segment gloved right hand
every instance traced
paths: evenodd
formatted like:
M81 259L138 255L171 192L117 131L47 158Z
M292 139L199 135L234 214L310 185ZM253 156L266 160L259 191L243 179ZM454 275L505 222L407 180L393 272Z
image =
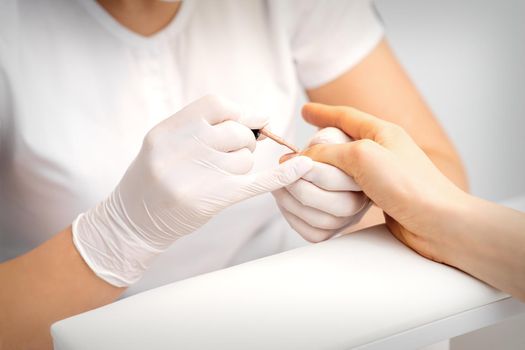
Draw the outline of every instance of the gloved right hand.
M360 188L349 176L339 169L331 165L314 161L313 168L303 178L288 186L277 190L272 193L283 215L291 227L299 233L302 237L311 242L318 242L329 238L351 226L359 222L370 206L370 200L362 193ZM343 144L351 141L351 138L338 128L328 127L317 131L311 139L308 147L318 144Z
M268 120L249 113L245 113L231 103L214 96L207 96L194 102L153 128L146 136L141 150L117 187L108 198L89 211L79 216L73 223L73 242L85 261L99 277L116 286L128 286L139 279L155 257L164 251L178 238L195 230L223 209L242 200L286 186L297 180L311 169L312 161L306 157L297 157L274 168L260 173L249 173L253 165L256 141L251 129L264 127Z

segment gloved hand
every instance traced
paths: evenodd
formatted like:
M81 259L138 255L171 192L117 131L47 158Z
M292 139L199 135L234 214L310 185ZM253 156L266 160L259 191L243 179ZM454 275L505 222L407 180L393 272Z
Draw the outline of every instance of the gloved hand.
M266 172L249 174L254 162L253 152L256 146L256 140L250 128L261 128L268 122L263 118L243 112L232 104L214 96L207 96L194 102L156 126L146 135L140 152L110 196L91 210L79 216L73 223L73 242L85 261L99 277L116 286L128 286L139 279L155 257L164 251L178 238L194 231L223 209L242 200L289 185L311 169L312 161L306 157L298 157Z
M314 162L313 168L299 180L287 186L272 192L281 211L291 227L297 231L302 237L311 242L317 242L328 239L348 226L358 223L369 207L370 201L364 194L352 178L334 166L318 162ZM309 147L318 144L339 144L352 141L345 133L335 127L329 127L320 130L313 136L309 143Z

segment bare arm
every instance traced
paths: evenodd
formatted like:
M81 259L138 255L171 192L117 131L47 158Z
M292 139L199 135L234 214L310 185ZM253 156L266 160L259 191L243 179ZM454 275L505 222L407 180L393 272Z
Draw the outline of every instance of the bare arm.
M490 284L497 288L525 301L525 214L515 210L501 206L491 202L465 194L464 202L460 203L461 207L454 213L449 211L443 215L442 224L448 238L443 258L446 263L457 267Z
M118 288L98 278L86 264L73 245L71 233L71 226L35 249L21 256L0 265L0 328L0 349L51 349L52 345L49 328L53 322L112 302L123 292L125 288Z
M395 57L384 39L365 59L356 66L333 81L318 88L307 90L310 101L334 105L351 106L380 117L403 127L440 170L457 185L463 189L467 189L467 179L459 157L452 144L415 87ZM381 211L376 208L370 210L361 223L353 227L353 231L384 221Z
M467 189L467 180L459 157L452 144L415 87L395 57L384 39L364 60L355 67L335 80L315 89L306 91L311 101L333 105L347 105L377 116L403 127L442 172L461 188Z

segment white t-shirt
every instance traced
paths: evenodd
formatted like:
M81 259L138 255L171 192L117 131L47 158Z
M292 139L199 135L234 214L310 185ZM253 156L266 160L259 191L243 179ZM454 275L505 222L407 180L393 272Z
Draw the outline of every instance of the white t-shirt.
M192 101L208 93L218 94L271 116L272 130L291 138L297 99L304 88L317 87L338 77L366 56L382 38L382 28L369 2L365 0L235 0L207 1L185 0L174 20L158 34L145 38L132 32L121 25L93 0L59 0L23 1L3 0L0 4L0 261L13 257L36 246L70 224L78 214L91 208L111 192L140 148L143 137L151 127ZM196 232L176 242L168 252L158 259L142 281L132 288L132 292L227 266L239 261L279 251L289 235L296 235L284 225L270 195L264 195L227 209ZM285 150L269 141L261 141L256 150L256 170L274 166Z

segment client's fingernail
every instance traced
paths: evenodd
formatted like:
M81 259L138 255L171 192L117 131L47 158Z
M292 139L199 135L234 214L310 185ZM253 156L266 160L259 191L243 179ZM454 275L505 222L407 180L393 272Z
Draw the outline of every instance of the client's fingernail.
M299 155L298 153L289 153L284 155L279 159L279 163L282 163L289 160L290 159L295 157Z

